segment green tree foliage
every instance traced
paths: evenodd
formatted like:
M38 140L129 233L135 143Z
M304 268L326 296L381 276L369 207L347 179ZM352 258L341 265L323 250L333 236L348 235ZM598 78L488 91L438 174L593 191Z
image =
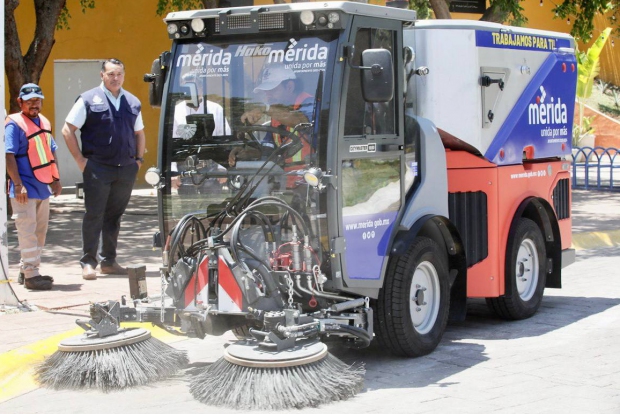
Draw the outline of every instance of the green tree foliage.
M220 0L157 0L157 9L156 11L158 15L163 15L169 12L175 11L186 10L204 9L217 8Z
M618 26L620 15L620 0L565 0L553 9L557 17L564 19L570 19L573 24L571 34L576 37L585 41L589 41L593 34L593 20L595 15L605 13L610 13L609 21L611 26L615 27L615 32L620 34L620 29Z
M69 22L71 16L65 2L65 4L62 9L57 21L56 26L56 30L64 30L62 29L68 30L70 29ZM80 4L82 13L85 13L87 9L95 9L95 0L80 0Z
M25 54L22 50L17 23L15 19L15 11L20 4L20 0L5 0L4 8L5 20L4 24L5 56L5 73L7 77L10 100L9 113L17 112L19 108L16 100L21 85L30 82L39 83L40 77L55 42L54 35L56 30L69 28L68 24L70 15L66 5L66 0L33 0L35 15L35 28L33 38ZM83 12L94 7L96 0L80 0L79 4Z

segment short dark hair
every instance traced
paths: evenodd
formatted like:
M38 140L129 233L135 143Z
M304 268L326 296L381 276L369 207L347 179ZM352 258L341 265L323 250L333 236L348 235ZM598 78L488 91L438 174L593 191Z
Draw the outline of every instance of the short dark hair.
M105 72L105 65L108 63L121 66L124 70L124 65L119 59L111 58L103 61L101 68L101 72Z

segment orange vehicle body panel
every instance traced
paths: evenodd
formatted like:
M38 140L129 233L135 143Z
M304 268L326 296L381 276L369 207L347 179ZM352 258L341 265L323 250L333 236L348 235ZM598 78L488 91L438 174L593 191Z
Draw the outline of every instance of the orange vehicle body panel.
M468 268L467 297L498 297L505 293L505 265L506 249L510 228L517 210L524 200L533 197L544 199L553 207L553 191L559 179L570 178L568 162L559 160L550 160L530 161L521 165L498 166L480 157L467 152L446 150L448 172L448 189L449 193L480 191L486 193L487 201L488 254L486 258ZM562 250L571 246L571 218L559 220L554 215L552 219L558 221L561 237Z

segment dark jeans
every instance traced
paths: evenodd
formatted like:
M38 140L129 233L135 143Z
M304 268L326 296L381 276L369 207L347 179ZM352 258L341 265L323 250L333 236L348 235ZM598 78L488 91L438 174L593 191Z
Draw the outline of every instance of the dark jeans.
M101 235L101 248L100 255L102 264L111 265L115 262L118 236L120 229L121 218L129 202L138 170L137 163L126 166L109 166L88 160L83 173L83 186L85 211L82 226L83 257L79 260L82 265L89 264L96 268L98 261L99 240Z

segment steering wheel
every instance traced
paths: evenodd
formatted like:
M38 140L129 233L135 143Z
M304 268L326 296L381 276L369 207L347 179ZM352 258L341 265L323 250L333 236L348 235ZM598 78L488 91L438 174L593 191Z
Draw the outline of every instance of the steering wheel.
M260 142L254 134L256 132L270 132L273 134L278 134L287 138L290 140L294 140L298 137L292 133L284 128L276 127L265 125L248 125L246 126L241 126L237 127L237 131L245 133L249 135L252 141L260 146L261 144Z
M248 126L241 126L237 128L237 131L246 133L251 137L251 141L261 146L261 144L253 133L256 132L270 132L273 134L278 134L288 139L287 141L274 150L279 152L279 154L285 159L291 157L301 149L303 145L299 136L292 132L287 130L283 127L277 127L262 125L250 125ZM305 127L309 124L301 124L297 126L295 130L300 126Z

